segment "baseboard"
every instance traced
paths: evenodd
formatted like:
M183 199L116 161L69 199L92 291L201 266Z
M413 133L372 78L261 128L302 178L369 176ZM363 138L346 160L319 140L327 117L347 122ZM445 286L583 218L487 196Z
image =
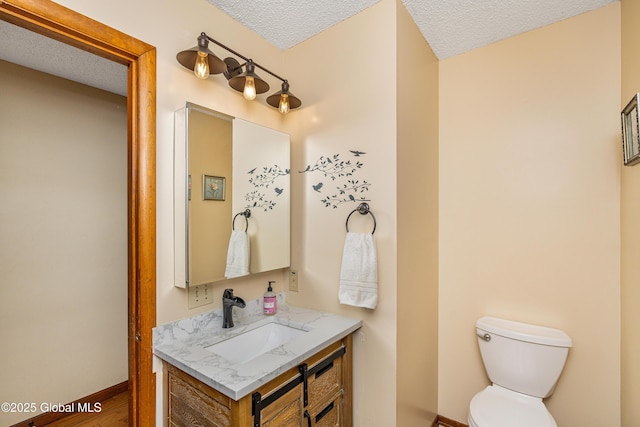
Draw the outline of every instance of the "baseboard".
M92 405L98 402L102 402L128 390L128 380L97 392L64 405L66 407L77 408L88 405ZM12 427L40 427L55 422L76 412L46 412L32 418L13 425Z
M447 418L440 415L437 418L435 423L433 427L437 426L448 427L469 427L467 424L461 423Z

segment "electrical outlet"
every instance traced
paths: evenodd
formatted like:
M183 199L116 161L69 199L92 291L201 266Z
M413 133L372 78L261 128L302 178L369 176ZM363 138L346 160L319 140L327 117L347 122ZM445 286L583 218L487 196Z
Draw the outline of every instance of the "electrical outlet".
M198 307L209 304L213 303L213 296L212 294L211 283L195 286L190 286L188 289L188 308L190 309Z
M299 291L299 287L298 272L295 270L290 270L289 279L289 290L292 291L297 292Z

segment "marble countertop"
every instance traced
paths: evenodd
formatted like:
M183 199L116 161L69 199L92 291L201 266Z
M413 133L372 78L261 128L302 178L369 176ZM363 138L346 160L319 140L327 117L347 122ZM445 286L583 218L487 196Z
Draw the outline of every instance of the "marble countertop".
M226 329L222 329L222 309L216 310L156 327L153 331L153 352L156 356L233 399L238 400L254 391L259 387L289 369L298 365L306 359L332 343L350 334L362 326L362 321L333 314L291 306L285 303L284 292L277 295L278 309L277 314L273 316L265 316L262 312L262 298L247 302L245 309L233 308L233 314L235 327ZM272 322L304 330L305 333L278 347L244 363L232 363L205 348Z

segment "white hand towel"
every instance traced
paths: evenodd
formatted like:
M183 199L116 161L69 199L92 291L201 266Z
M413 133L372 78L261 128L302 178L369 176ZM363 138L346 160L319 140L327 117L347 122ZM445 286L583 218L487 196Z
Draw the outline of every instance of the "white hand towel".
M375 242L373 234L355 233L347 232L344 247L342 261L339 294L339 300L341 304L345 304L372 309L376 307L378 298L377 258L377 254Z
M228 249L225 276L227 278L231 278L243 276L249 274L250 248L250 242L249 237L246 231L233 230L230 239Z

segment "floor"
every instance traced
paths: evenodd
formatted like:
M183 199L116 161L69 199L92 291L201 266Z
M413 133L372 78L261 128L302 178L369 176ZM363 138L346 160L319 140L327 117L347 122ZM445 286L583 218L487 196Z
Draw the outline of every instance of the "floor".
M101 411L94 413L78 413L46 425L36 427L128 427L128 391L117 395L102 402Z

